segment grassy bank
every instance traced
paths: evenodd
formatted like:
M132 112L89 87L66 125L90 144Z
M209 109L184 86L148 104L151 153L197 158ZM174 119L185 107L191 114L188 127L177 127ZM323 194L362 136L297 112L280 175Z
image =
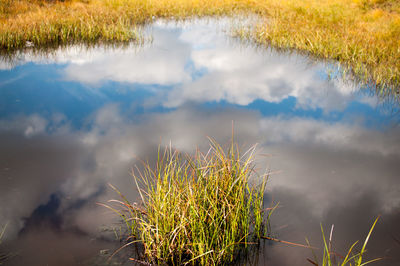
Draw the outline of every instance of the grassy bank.
M235 8L236 4L228 1L208 1L206 5L203 1L177 0L169 1L133 0L70 0L62 1L40 0L0 0L0 48L4 50L11 50L25 47L28 41L31 45L40 46L79 42L95 42L100 41L107 42L136 40L137 36L131 27L149 22L155 17L168 17L183 18L193 16L215 15L230 14Z
M216 265L228 263L234 261L240 252L245 252L249 246L257 243L266 229L266 222L269 216L263 208L263 198L266 182L266 176L255 175L253 162L254 148L243 155L239 154L238 146L234 145L226 152L215 142L211 142L211 146L206 155L198 151L194 157L184 156L174 150L166 149L165 153L159 155L157 164L154 168L145 163L144 169L135 175L141 198L141 204L130 204L121 193L122 201L114 201L120 206L107 206L118 213L126 223L131 240L143 243L146 261L154 264L183 265L187 264ZM257 179L252 180L259 182L259 186L251 186L249 181L254 175Z
M231 0L69 0L61 1L47 0L0 0L0 50L12 50L25 47L27 43L39 46L80 42L98 42L129 41L138 38L137 34L132 30L132 26L145 23L159 17L174 18L184 18L196 16L206 16L233 15L239 13L255 13L265 18L264 23L255 28L251 37L259 43L284 48L294 48L321 58L337 60L341 62L361 80L397 91L400 83L400 2L396 0Z
M360 80L366 82L370 82L374 85L398 91L400 84L400 1L394 0L305 0L301 1L291 0L269 0L266 5L269 22L257 28L254 38L260 43L283 48L294 48L311 54L318 57L337 60Z

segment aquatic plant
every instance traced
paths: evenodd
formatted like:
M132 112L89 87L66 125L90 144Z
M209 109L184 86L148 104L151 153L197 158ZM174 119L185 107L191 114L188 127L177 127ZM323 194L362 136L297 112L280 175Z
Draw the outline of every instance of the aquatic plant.
M134 177L141 199L140 204L131 203L115 188L122 200L111 200L119 206L103 205L118 213L125 223L127 227L131 241L126 245L139 242L143 244L145 256L148 262L159 264L172 264L176 265L187 264L213 265L233 262L241 251L246 251L250 245L255 245L267 229L265 216L269 218L269 209L263 209L263 199L268 175L259 176L254 172L254 146L241 156L237 144L232 144L230 150L226 151L211 139L209 151L204 154L199 151L193 156L184 156L170 147L166 149L164 153L159 152L156 165L153 169L148 163L144 163L144 170L136 170ZM253 177L260 181L259 185L251 186L250 181Z
M324 247L323 248L323 253L322 260L321 264L318 264L318 260L316 255L313 249L311 249L313 253L314 260L306 259L312 264L318 266L318 265L325 266L339 265L343 266L347 265L362 266L379 260L382 258L378 258L363 262L363 257L366 252L366 247L373 230L379 218L379 215L375 220L368 233L360 251L354 253L355 248L358 242L353 243L348 250L345 256L341 256L332 250L332 244L333 225L332 225L328 241L325 235L322 224L321 225L321 229L323 240Z

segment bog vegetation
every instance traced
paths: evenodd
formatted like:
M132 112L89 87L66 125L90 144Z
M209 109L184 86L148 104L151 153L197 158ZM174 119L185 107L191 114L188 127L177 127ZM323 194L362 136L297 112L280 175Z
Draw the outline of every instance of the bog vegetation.
M137 254L132 260L144 265L222 265L242 262L257 252L260 242L268 240L308 248L313 252L313 259L306 259L313 265L329 266L336 265L349 265L362 266L376 261L381 258L365 261L366 247L379 217L375 220L362 245L361 249L357 248L358 241L354 242L343 257L332 249L333 225L328 239L321 225L323 244L321 249L306 245L289 242L270 237L269 225L271 215L278 205L264 209L264 196L268 174L258 175L254 168L255 146L241 154L237 144L233 143L227 151L211 139L209 151L205 153L197 151L194 156L183 155L170 147L165 149L163 153L159 150L157 161L154 166L144 162L141 168L137 167L133 174L140 200L132 203L116 188L110 185L119 194L119 199L110 200L108 204L100 204L118 214L125 226L127 243L116 252L130 245L137 245L143 247L143 254ZM321 261L317 254L323 252Z
M328 239L325 235L323 228L321 223L321 229L323 241L323 251L322 260L318 260L315 250L312 247L311 249L314 259L307 259L307 261L316 266L331 266L335 265L346 266L346 265L353 266L363 266L380 260L383 258L376 258L371 260L365 261L364 256L365 258L366 248L367 244L376 225L380 217L379 215L373 223L363 243L361 249L357 248L358 241L354 242L347 251L345 255L343 256L335 252L332 248L332 240L333 230L334 226L332 225L330 233Z
M119 192L121 200L115 200L106 206L119 214L125 222L129 233L130 243L140 242L144 247L145 260L152 264L175 265L193 264L198 265L218 265L233 262L240 253L246 252L250 246L255 246L266 232L269 216L274 209L263 209L263 199L267 176L258 176L254 170L254 148L241 155L238 147L234 143L227 152L216 143L212 141L208 152L204 154L198 151L195 156L184 156L169 147L163 154L159 154L157 162L154 168L148 164L144 164L144 170L138 171L134 175L140 195L140 200L139 204L131 203Z
M52 0L0 0L0 51L10 51L28 46L42 46L81 42L91 43L96 42L125 42L137 39L138 35L135 30L135 26L151 21L156 17L180 19L203 16L234 16L239 13L258 14L263 21L248 36L260 44L302 51L314 56L339 61L361 81L383 88L382 92L393 92L398 93L400 81L400 1L396 0L220 0L68 0L61 1Z

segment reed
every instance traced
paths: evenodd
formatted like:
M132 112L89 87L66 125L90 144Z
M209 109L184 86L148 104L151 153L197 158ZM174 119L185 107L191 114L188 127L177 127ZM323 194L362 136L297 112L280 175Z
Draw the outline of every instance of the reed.
M229 263L235 260L241 251L246 251L249 245L257 244L267 227L265 217L269 217L267 211L263 209L263 197L267 179L267 175L259 177L254 170L254 147L241 156L238 146L234 143L227 152L214 141L211 141L210 150L205 154L198 151L194 156L184 156L170 147L166 149L164 153L159 152L157 165L153 168L145 162L143 171L137 170L134 176L140 194L141 204L131 203L116 189L123 200L112 200L119 206L104 205L119 214L125 222L130 238L143 244L145 257L148 262L154 264L170 264L175 265L190 264L213 265ZM261 183L256 186L251 186L249 180L256 177Z
M322 262L318 265L318 260L316 255L313 249L311 249L313 253L314 260L307 259L310 263L317 266L321 265L322 266L328 266L337 265L344 266L348 265L361 266L366 265L382 259L378 258L367 261L363 261L364 256L366 252L366 247L375 226L380 216L378 216L375 220L368 233L363 243L360 251L355 252L358 241L352 244L348 250L345 256L342 256L332 250L332 243L333 225L332 225L328 241L325 235L323 228L321 223L321 229L323 240L324 245L323 250Z

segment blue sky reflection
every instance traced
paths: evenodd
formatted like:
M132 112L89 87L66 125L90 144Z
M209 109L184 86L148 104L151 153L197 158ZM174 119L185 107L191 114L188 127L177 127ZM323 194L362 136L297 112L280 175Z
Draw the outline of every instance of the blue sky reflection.
M347 236L357 237L368 230L371 217L382 213L385 221L378 231L389 230L388 234L380 233L371 248L379 257L382 250L399 261L391 235L400 236L396 222L400 220L400 185L398 179L400 155L400 139L399 116L380 104L378 98L349 81L340 79L328 80L325 63L311 62L303 56L256 48L229 38L220 32L227 21L216 22L196 21L186 25L157 22L150 30L154 40L140 47L133 45L123 48L85 47L73 46L59 49L47 55L30 53L22 54L12 63L0 61L0 175L0 225L10 222L5 240L18 239L19 232L28 232L32 245L28 249L36 256L43 253L34 251L43 234L31 231L23 221L37 221L37 207L46 206L57 194L57 228L69 234L65 243L81 240L82 235L71 237L72 232L83 232L91 237L99 235L99 227L115 221L100 208L94 207L96 202L104 202L116 196L105 187L109 182L129 194L133 186L128 170L141 158L155 158L158 146L170 143L184 152L192 152L195 147L206 148L208 135L225 144L230 139L231 121L235 121L235 136L242 145L260 144L260 153L271 155L267 162L260 160L259 168L268 168L281 174L271 176L268 188L269 197L282 202L282 208L277 213L275 220L278 225L286 224L287 228L276 233L290 241L303 241L305 236L314 241L320 237L319 222L340 224L343 233L337 233L338 246L346 246ZM308 256L273 246L271 254L286 255L269 258L274 265L293 265L293 261ZM28 264L41 266L45 260L26 255L19 258L14 265ZM373 199L373 209L369 208L367 199ZM51 238L61 242L51 231Z

